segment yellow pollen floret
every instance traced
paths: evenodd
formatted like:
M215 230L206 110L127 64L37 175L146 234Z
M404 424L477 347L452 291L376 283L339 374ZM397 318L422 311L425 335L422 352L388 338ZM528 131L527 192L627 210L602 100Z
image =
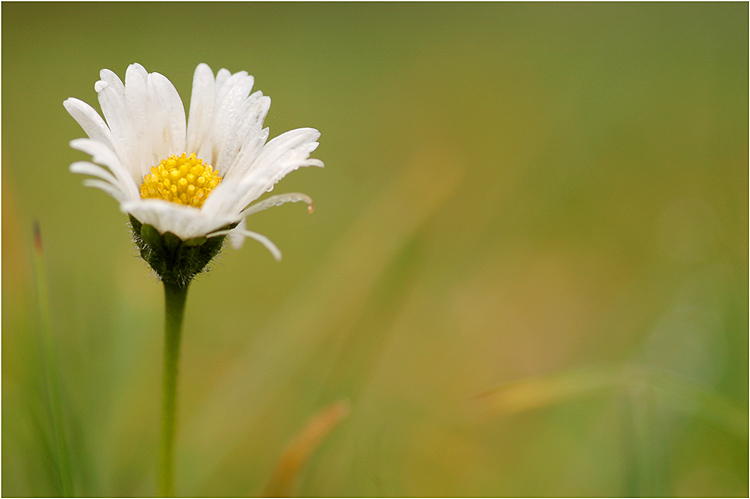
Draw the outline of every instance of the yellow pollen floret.
M187 157L184 153L179 157L173 154L158 165L151 168L151 173L146 175L140 189L141 197L162 199L172 202L200 208L209 194L222 180L217 171L193 154Z

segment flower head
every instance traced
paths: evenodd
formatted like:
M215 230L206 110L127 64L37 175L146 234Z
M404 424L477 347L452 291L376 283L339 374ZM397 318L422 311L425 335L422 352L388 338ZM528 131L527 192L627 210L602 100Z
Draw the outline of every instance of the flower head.
M63 104L89 137L71 141L72 147L92 156L92 162L75 162L70 171L93 176L83 184L101 189L116 199L122 211L130 216L136 240L144 257L161 276L166 278L149 258L163 259L159 247L172 247L172 259L182 258L177 253L192 248L207 246L214 247L211 258L219 251L224 236L229 235L234 247L239 247L246 236L258 240L278 259L281 253L267 237L245 229L245 218L252 213L287 202L305 201L311 208L312 200L304 194L294 193L272 196L256 204L252 204L288 173L304 166L323 166L322 161L308 157L318 146L319 131L311 128L300 128L282 134L267 142L269 130L262 125L270 106L270 98L258 91L250 93L255 79L245 72L231 73L223 68L215 75L205 63L195 69L188 120L180 96L170 81L160 73L148 73L139 63L128 66L124 84L114 72L103 68L95 85L104 119L89 105L79 99L69 98Z

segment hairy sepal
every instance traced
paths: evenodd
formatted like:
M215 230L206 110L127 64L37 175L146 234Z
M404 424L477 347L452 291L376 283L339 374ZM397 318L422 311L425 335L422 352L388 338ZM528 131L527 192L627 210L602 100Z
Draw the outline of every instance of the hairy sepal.
M145 260L163 281L185 288L196 275L205 270L206 266L219 254L222 248L225 236L210 237L197 237L184 241L174 234L169 232L162 234L154 227L140 222L131 215L130 220L134 241L140 252L140 256ZM233 224L222 228L221 230L233 229L237 224Z

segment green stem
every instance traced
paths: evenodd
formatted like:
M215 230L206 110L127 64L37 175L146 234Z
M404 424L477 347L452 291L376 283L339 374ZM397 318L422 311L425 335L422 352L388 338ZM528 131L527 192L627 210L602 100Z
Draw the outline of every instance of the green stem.
M176 396L180 342L184 311L187 295L187 284L183 287L164 280L165 300L165 335L161 435L159 493L160 497L171 497L174 493L174 444L176 413Z

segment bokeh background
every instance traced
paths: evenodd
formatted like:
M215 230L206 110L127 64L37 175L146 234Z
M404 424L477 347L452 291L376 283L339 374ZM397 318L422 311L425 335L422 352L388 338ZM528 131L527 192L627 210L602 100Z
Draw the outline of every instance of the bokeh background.
M247 227L272 238L285 254L281 264L253 240L223 256L191 285L182 347L176 477L178 495L249 496L266 493L285 448L300 451L299 470L284 477L287 494L309 496L748 496L748 3L587 4L2 3L2 495L45 496L62 494L61 465L50 408L48 363L43 360L45 314L52 330L68 473L75 495L146 496L155 494L162 343L162 287L138 257L115 201L68 172L69 163L86 158L67 145L83 133L61 104L73 95L98 107L93 86L102 67L123 75L132 61L168 76L187 102L196 64L253 73L257 87L274 100L266 122L273 136L304 125L323 131L318 156L327 167L297 171L278 184L276 192L304 191L315 199L315 213L291 204L252 216ZM291 444L315 417L342 400L350 412L315 445ZM34 288L33 221L41 227L48 307Z

